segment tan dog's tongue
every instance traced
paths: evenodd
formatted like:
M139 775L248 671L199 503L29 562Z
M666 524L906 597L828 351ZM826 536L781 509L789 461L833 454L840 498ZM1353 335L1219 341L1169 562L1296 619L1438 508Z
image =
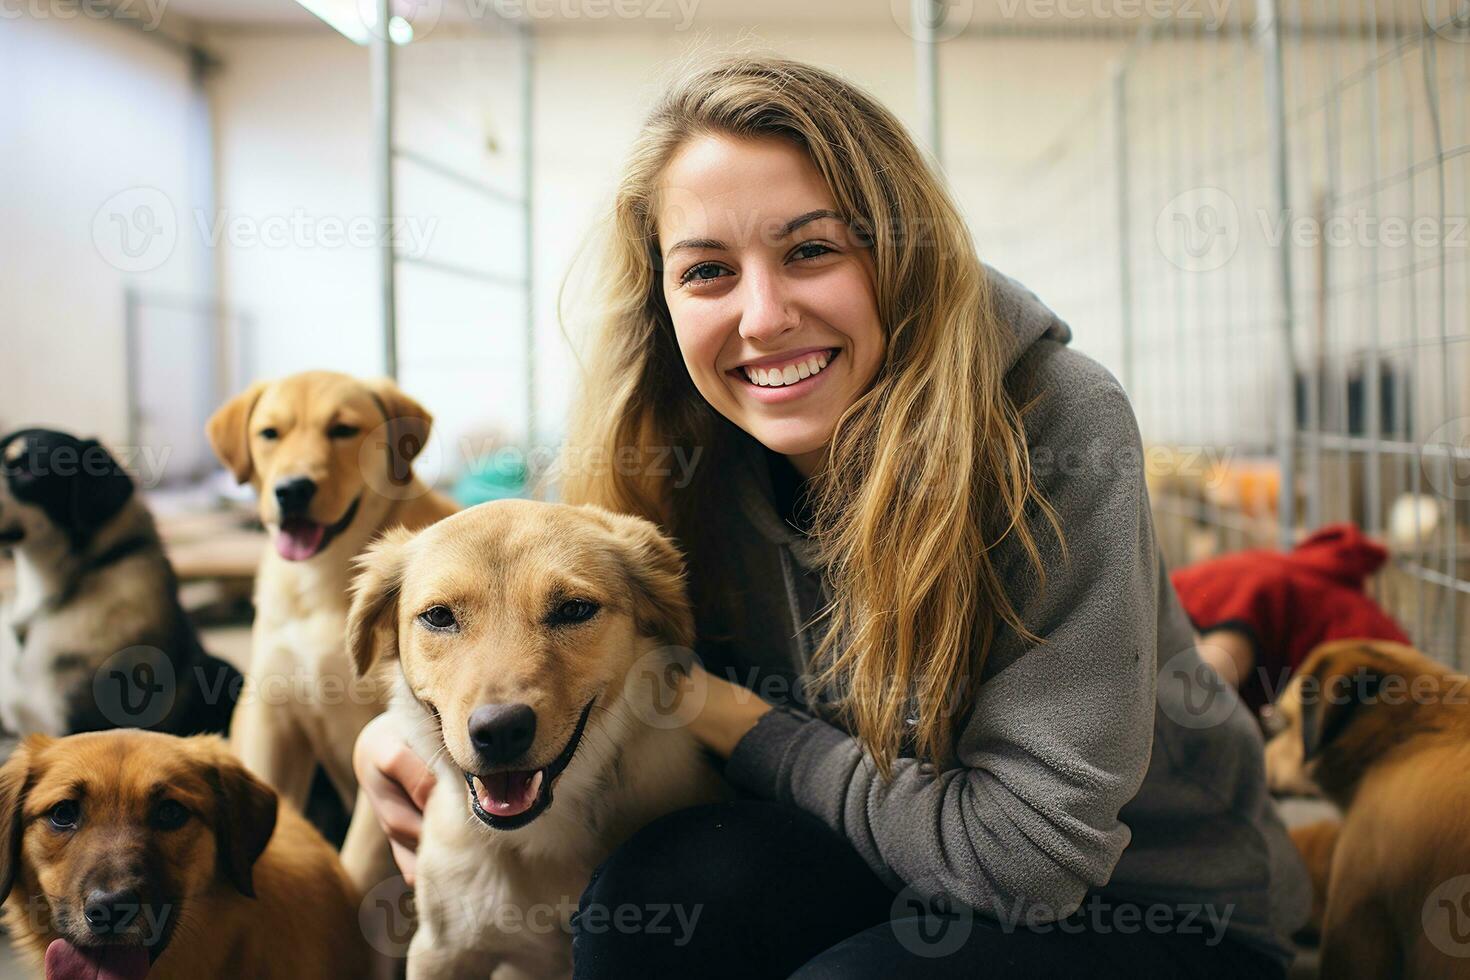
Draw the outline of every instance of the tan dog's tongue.
M477 795L481 807L492 816L516 816L530 809L536 801L542 781L542 770L531 772L501 772L478 778Z
M292 520L284 523L276 535L275 542L278 553L282 557L292 561L306 560L314 556L320 548L327 528L321 524L309 521Z
M138 946L109 946L80 948L64 939L56 939L48 946L45 956L45 980L144 980L149 972L150 964L147 950Z

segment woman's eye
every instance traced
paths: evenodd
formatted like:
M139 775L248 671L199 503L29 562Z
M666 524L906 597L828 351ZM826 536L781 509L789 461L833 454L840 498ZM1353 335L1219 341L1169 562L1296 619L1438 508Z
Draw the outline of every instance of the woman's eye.
M154 822L161 830L174 830L184 825L189 819L189 812L182 804L172 800L165 800L157 808L154 815Z
M681 278L681 283L688 283L692 281L706 281L721 277L727 271L713 263L702 263L687 270Z
M330 427L328 431L329 438L334 439L345 439L355 437L360 431L358 427L344 424L337 424Z
M567 625L585 622L597 613L599 606L591 601L581 600L569 600L560 604L553 612L549 620L551 625Z
M52 807L48 815L49 820L53 828L57 830L70 830L75 828L79 819L80 809L76 801L64 801Z
M809 242L798 246L794 253L795 257L799 259L806 258L812 258L832 252L834 250L823 244L815 242Z
M279 437L279 433L277 429L273 427L267 427L258 432L260 438L270 441L277 439Z
M419 617L420 621L433 630L447 631L457 628L457 622L452 610L443 605L436 605L421 613Z

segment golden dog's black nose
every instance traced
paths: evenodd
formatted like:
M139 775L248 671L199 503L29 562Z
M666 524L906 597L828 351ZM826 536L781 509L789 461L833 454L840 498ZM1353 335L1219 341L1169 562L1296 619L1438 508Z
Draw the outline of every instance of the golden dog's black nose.
M95 935L109 935L127 931L132 924L137 921L142 910L141 899L138 893L131 889L106 890L98 889L92 891L85 900L83 914L89 928Z
M471 713L468 723L469 736L475 750L486 764L495 765L508 763L522 756L533 745L536 729L536 714L527 703L481 705Z
M281 480L275 484L274 492L282 517L290 517L300 515L306 511L317 489L317 484L309 478L298 477Z

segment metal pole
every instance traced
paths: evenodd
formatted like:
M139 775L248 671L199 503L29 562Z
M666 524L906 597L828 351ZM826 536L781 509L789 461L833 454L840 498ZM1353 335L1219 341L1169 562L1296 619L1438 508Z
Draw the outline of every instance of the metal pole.
M525 307L526 448L529 453L537 444L537 377L534 263L533 205L534 189L534 37L528 24L519 26L519 42L521 85L521 103L520 122L522 145L523 252L524 256Z
M393 240L394 199L393 150L393 44L389 37L388 27L391 15L391 0L376 0L376 29L371 31L370 52L374 114L375 158L378 179L377 200L381 241L379 248L380 297L384 370L388 377L396 379L398 374L395 274L395 256Z
M1133 373L1134 359L1132 272L1129 181L1130 171L1128 152L1127 79L1125 63L1119 61L1113 65L1114 142L1116 179L1120 317L1122 383L1131 398L1135 396Z
M1283 240L1277 247L1277 294L1280 335L1280 376L1278 380L1278 452L1281 481L1279 493L1279 545L1285 551L1294 544L1296 465L1296 439L1294 401L1296 368L1294 345L1294 309L1292 267L1289 241ZM1263 56L1275 203L1279 218L1284 221L1289 217L1288 155L1283 64L1281 45L1281 27L1274 0L1260 0L1255 30Z
M942 0L911 0L911 24L914 46L918 106L921 135L928 145L935 164L941 167L943 160L940 135L938 62L936 44L936 32L943 21L947 7Z

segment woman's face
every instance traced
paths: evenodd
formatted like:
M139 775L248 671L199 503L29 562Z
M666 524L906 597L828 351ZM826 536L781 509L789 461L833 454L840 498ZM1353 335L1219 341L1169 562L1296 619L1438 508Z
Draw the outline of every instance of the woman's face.
M873 256L838 215L830 191L802 148L782 139L745 140L708 134L690 139L677 151L662 175L658 197L657 232L664 263L662 286L683 359L696 387L716 410L773 451L787 455L804 475L812 474L840 416L868 386L880 366L885 341L878 317Z

